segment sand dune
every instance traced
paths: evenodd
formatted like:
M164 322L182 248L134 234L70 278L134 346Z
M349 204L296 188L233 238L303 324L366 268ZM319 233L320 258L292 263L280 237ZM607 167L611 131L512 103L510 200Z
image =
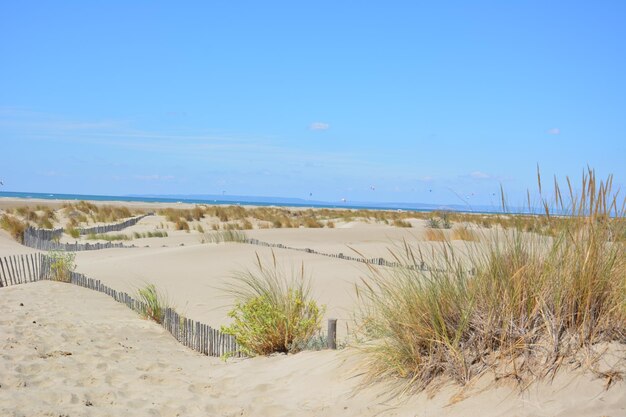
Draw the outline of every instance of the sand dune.
M606 391L602 380L573 372L561 372L552 384L545 382L536 384L522 394L508 386L484 388L490 378L484 378L464 392L449 384L433 397L424 394L388 399L389 384L380 384L359 390L361 366L358 356L352 350L313 352L224 362L218 359L206 357L182 347L159 326L143 319L108 297L83 288L52 282L40 282L1 289L0 339L2 352L0 359L0 416L281 416L469 416L620 416L626 414L626 384L621 382Z
M337 351L303 352L295 355L225 361L206 357L183 347L159 326L140 317L103 294L66 284L41 282L0 289L0 416L269 416L597 416L626 416L626 383L618 380L606 391L606 381L586 372L563 367L553 380L534 383L522 393L512 380L496 382L488 373L466 388L442 381L443 387L436 394L424 393L393 397L397 381L386 381L363 387L362 374L366 368L354 347ZM118 290L131 293L149 281L166 293L180 314L216 326L228 322L227 313L233 303L218 289L231 279L234 272L253 267L257 254L267 260L273 255L269 248L238 243L202 243L201 233L168 230L169 237L131 240L138 248L78 252L77 270ZM275 229L247 231L248 236L268 242L332 253L353 254L351 247L368 257L388 257L387 247L405 238L428 250L434 243L420 241L424 222L414 221L414 228L404 229L379 224L341 223L334 229ZM339 339L348 336L356 304L354 287L367 273L367 267L361 263L285 249L273 249L279 263L286 268L305 266L311 277L315 298L327 306L326 317L339 318ZM16 243L6 232L0 230L0 257L36 251ZM123 233L153 231L163 220L158 216L151 216ZM616 358L626 358L623 345L609 348Z

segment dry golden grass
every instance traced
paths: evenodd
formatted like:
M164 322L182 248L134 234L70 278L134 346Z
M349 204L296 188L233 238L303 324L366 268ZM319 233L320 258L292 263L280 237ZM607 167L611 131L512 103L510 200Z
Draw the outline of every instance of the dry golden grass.
M425 239L428 241L445 241L445 235L443 231L439 229L427 229L425 232Z
M452 230L452 240L475 241L479 241L478 235L472 230L465 226L460 226L462 227L457 227Z
M28 226L28 224L11 215L4 214L0 219L0 227L5 230L8 231L11 236L19 242L23 242L24 232Z
M67 203L63 205L63 209L70 220L69 226L75 227L81 224L85 224L90 222L99 223L109 223L114 222L131 217L134 215L143 214L143 210L131 210L127 207L114 205L98 205L84 201L80 201L76 203Z
M626 343L626 249L623 243L615 243L615 236L623 236L626 201L611 191L612 177L605 182L597 181L594 171L589 171L582 179L581 195L576 194L568 179L569 204L564 206L558 185L555 198L559 211L569 209L568 218L552 216L545 200L546 216L536 219L536 228L548 227L552 235L529 234L516 227L504 233L495 233L481 245L468 245L463 257L458 256L449 241L442 243L440 251L426 259L407 244L394 255L406 266L393 269L371 267L371 275L359 289L364 336L372 341L363 348L370 358L368 371L372 380L401 377L406 379L406 389L423 389L442 376L464 384L490 369L497 377L507 375L522 383L549 375L557 370L562 362L576 361L581 349L592 356L596 345L602 342ZM425 272L405 267L435 260L445 267Z
M399 219L397 219L393 221L393 224L395 227L410 228L412 227L412 224L409 222L405 220Z

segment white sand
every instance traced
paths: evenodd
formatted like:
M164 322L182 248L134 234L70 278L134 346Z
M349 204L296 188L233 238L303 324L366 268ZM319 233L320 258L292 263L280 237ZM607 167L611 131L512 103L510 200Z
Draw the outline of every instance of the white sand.
M1 416L295 416L621 416L626 415L626 384L619 382L606 392L603 380L573 372L561 372L552 384L545 382L535 384L522 394L509 386L485 387L490 378L479 380L474 387L462 393L458 387L448 385L432 398L424 393L401 399L390 399L382 395L390 388L390 384L381 384L358 391L361 369L357 354L350 351L306 352L291 356L279 356L225 362L200 355L181 346L159 326L143 319L105 295L71 285L51 282L38 282L0 290L0 405Z

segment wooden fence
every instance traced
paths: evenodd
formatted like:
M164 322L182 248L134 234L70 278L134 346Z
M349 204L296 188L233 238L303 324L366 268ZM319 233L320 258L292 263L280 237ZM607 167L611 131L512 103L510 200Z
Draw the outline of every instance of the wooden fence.
M315 254L329 257L339 259L364 263L374 265L390 267L403 267L416 270L427 271L432 271L433 269L429 268L422 260L419 264L408 265L395 261L389 261L383 258L368 258L351 256L340 253L336 254L321 252L308 248L302 248L292 247L279 243L273 243L261 241L257 239L247 239L243 242L250 244L261 246L299 251L307 253Z
M206 324L192 320L178 314L175 310L168 308L165 312L163 320L160 324L178 341L189 348L208 356L220 357L225 355L239 357L244 356L234 337L223 333ZM44 280L54 280L53 261L51 257L39 253L33 254L9 256L0 259L0 287L4 287ZM143 314L147 311L147 305L124 292L119 292L107 286L100 281L89 278L82 274L70 271L68 283L91 289L105 294L136 312Z
M364 263L371 265L382 266L396 268L404 268L412 270L427 272L444 272L447 270L440 268L434 268L428 265L423 261L419 261L419 263L411 264L402 263L395 261L389 261L381 257L379 258L370 258L350 256L342 253L335 254L315 251L314 249L306 248L291 247L280 243L274 243L266 242L250 238L243 241L245 243L261 246L275 248L292 250L319 255L344 260ZM477 273L475 267L464 271L470 275L474 275Z
M95 226L88 228L82 228L78 229L81 235L98 234L106 233L116 231L120 231L128 227L132 226L136 224L144 218L151 215L155 214L151 212L146 214L131 218L119 223Z
M59 251L83 251L113 248L122 248L135 247L135 245L125 245L121 242L117 243L110 242L102 243L62 243L58 242L64 231L62 228L56 229L40 229L29 227L24 231L24 237L23 241L24 245L36 249L48 251L54 250ZM155 214L153 212L132 218L119 223L77 229L81 235L98 234L114 231L119 231L134 225L147 216Z

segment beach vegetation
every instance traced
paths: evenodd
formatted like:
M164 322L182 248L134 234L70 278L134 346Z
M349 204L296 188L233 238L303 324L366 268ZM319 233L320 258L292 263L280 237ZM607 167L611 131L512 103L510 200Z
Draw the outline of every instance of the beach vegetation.
M164 319L166 309L169 308L169 302L166 296L165 296L158 290L154 284L147 284L142 288L137 290L137 297L142 303L140 312L143 316L160 324Z
M452 235L451 239L453 240L474 241L478 241L479 239L478 235L471 229L466 226L459 227L455 227L452 231Z
M106 234L108 233L100 234L96 234L92 233L92 234L87 235L86 239L89 240L101 240L110 241L129 240L132 238L131 237L125 234Z
M65 229L65 233L74 238L79 238L80 236L80 230L77 228L73 226L67 226Z
M442 242L440 249L431 255L443 267L422 271L410 267L427 257L407 243L392 253L402 266L395 268L371 268L369 275L357 289L364 337L370 341L362 347L369 360L368 373L371 380L403 377L406 389L423 389L442 377L464 384L487 371L492 371L497 379L506 378L522 383L553 374L564 362L580 366L594 362L581 360L579 354L593 359L594 347L603 342L626 342L626 250L624 244L615 241L615 236L624 236L624 203L612 189L612 177L602 183L591 169L583 176L579 194L568 181L569 200L565 205L560 189L556 185L554 199L542 199L545 216L524 217L523 223L536 218L538 228L548 225L551 234L527 233L518 227L492 235L480 245L468 246L461 255L447 242ZM551 205L559 212L568 211L568 216L553 216Z
M425 239L428 241L441 241L439 242L445 241L445 235L443 231L439 229L426 229L425 234Z
M50 267L51 279L55 281L66 282L71 282L71 273L76 269L75 258L75 252L57 251L50 251L47 255L50 261Z
M12 215L3 214L0 218L0 227L5 230L16 240L21 243L23 243L24 237L24 232L28 226L27 222L25 222Z
M106 204L102 205L95 204L87 201L80 201L75 203L67 203L63 204L62 208L70 219L76 219L78 224L91 222L96 223L109 223L114 222L131 217L134 215L143 214L144 210L135 210L131 211L128 207L123 206Z
M408 221L400 219L397 219L393 221L393 225L396 227L407 228L411 228L412 226L412 224Z
M182 230L189 231L190 229L188 222L184 219L182 218L178 218L180 219L176 221L175 226L175 230Z
M235 229L226 229L207 233L204 234L204 241L208 243L214 243L235 242L242 243L247 241L247 235L243 231Z
M277 352L286 353L297 353L319 330L324 308L311 298L310 284L303 267L297 272L286 273L278 264L273 253L270 262L263 263L258 255L255 269L235 274L232 283L224 290L235 299L236 305L228 314L234 320L230 325L221 327L223 332L234 336L246 355L266 355Z

